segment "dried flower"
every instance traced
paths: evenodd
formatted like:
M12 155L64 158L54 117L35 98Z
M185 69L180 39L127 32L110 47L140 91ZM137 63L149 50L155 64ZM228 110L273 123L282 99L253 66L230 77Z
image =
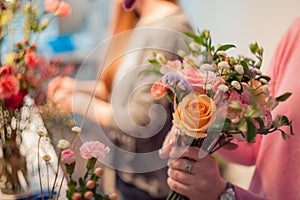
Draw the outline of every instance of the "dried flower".
M57 147L60 149L66 149L70 147L70 142L69 141L64 139L60 139L58 142Z

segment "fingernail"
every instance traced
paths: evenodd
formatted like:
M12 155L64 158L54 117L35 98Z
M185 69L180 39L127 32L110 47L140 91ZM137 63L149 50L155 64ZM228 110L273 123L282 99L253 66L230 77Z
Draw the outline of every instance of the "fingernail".
M169 144L172 144L173 143L173 139L170 139Z
M158 152L159 154L159 155L163 154L164 151L162 147L161 150L160 148Z
M198 156L200 157L198 158L203 158L209 153L200 148Z

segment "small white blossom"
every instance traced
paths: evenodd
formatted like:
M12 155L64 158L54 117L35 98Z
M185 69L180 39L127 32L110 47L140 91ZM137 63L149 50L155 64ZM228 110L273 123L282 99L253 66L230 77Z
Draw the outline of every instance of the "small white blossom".
M58 148L61 149L66 149L70 147L70 145L69 141L68 141L64 139L60 139L57 145Z
M218 63L218 67L222 69L229 69L230 67L229 63L226 61L222 61Z
M80 133L81 132L81 128L77 126L73 126L75 127L71 127L73 128L71 129L73 132Z
M241 89L241 85L237 80L236 82L235 80L231 82L231 84L235 89L240 90Z
M266 79L262 78L260 78L259 81L263 84L267 84L268 82Z
M15 130L17 125L17 121L15 117L13 116L11 120L11 127L14 131Z
M235 65L234 67L235 69L238 73L239 74L241 75L244 74L244 70L242 65Z
M218 51L217 54L219 56L226 57L227 55L225 51Z
M156 55L156 59L159 63L160 64L162 65L167 63L167 61L164 55L160 53L157 53Z
M189 48L190 46L191 50L196 51L200 51L200 47L201 48L199 44L194 42L192 42L189 44Z
M223 92L227 92L229 89L230 88L226 85L222 84L218 86L219 87L217 88Z
M257 74L261 75L262 73L260 69L255 68L255 70L256 74Z
M203 87L203 89L207 90L211 90L213 87L213 85L211 84L205 84Z
M204 63L206 64L202 64L200 67L200 70L205 70L206 71L213 70L213 66L210 64Z

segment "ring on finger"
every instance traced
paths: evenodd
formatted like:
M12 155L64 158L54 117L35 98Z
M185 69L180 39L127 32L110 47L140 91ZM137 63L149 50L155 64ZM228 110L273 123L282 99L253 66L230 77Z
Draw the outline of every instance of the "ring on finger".
M190 173L191 173L193 160L189 159L188 158L185 166L185 172Z

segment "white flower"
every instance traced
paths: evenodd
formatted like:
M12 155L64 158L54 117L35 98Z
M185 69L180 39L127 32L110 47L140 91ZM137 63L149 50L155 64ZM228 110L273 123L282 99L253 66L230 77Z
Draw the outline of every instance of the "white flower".
M227 55L225 51L218 51L217 54L219 56L226 57Z
M205 84L203 87L203 89L207 90L211 90L213 87L213 85L211 84Z
M213 66L210 64L204 63L206 64L202 64L200 67L200 70L205 70L206 71L213 70Z
M222 69L229 69L230 67L229 63L226 61L222 61L218 63L218 67Z
M235 89L240 90L241 89L241 85L237 80L236 82L235 80L231 82L231 84Z
M267 84L268 82L266 79L262 78L260 78L259 81L263 84Z
M222 91L222 92L226 92L230 89L229 88L227 85L223 84L222 84L218 86L218 89Z
M244 70L242 65L236 65L234 66L235 70L239 73L237 74L242 74L240 75L244 74Z
M66 149L70 147L70 145L69 141L68 141L64 139L60 139L57 145L58 148L61 149Z
M167 61L164 55L160 53L157 53L156 56L156 60L157 60L159 64L164 65L162 64L166 64Z
M71 127L73 128L71 129L73 132L80 133L81 132L81 128L77 126L73 126L75 127Z
M191 49L191 50L195 51L199 51L200 49L200 45L194 42L191 42L189 45L189 46Z

